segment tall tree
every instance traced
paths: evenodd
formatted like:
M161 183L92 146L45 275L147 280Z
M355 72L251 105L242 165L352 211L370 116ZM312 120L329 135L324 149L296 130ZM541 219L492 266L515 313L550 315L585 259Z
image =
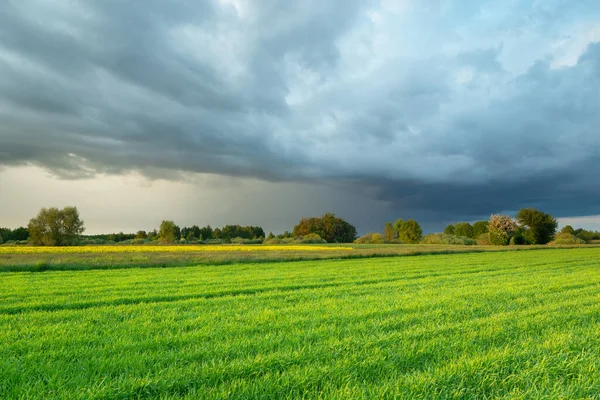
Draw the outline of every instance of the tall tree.
M395 230L393 224L389 222L387 222L385 223L384 234L384 240L387 242L391 242L394 238L395 234Z
M158 234L159 239L161 243L170 244L174 243L177 238L178 228L174 222L169 220L163 220L161 223Z
M520 224L527 228L525 236L531 244L547 244L552 240L556 232L558 226L558 222L552 215L545 213L533 208L525 208L518 211L516 218Z
M79 213L76 207L66 207L61 210L57 208L42 209L35 218L31 219L28 226L30 242L35 245L58 246L67 246L76 244L79 237L84 231L84 223L80 218Z

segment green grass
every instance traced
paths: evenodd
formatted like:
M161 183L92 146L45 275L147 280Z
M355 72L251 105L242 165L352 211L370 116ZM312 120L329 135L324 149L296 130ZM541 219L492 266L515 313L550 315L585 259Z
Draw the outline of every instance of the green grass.
M22 272L0 274L0 398L96 398L115 399L138 398L339 398L507 398L549 399L600 398L600 248L529 251L250 264L158 269Z

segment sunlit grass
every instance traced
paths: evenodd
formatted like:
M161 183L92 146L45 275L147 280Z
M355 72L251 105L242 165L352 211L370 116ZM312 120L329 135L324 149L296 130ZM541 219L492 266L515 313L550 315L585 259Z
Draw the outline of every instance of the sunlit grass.
M597 398L600 388L600 248L467 254L255 264L158 269L134 269L0 274L0 398L291 398L548 398Z

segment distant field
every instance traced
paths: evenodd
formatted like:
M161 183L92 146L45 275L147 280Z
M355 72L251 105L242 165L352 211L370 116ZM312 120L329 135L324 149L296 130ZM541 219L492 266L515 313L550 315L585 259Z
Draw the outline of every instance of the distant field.
M111 245L58 247L0 246L0 272L15 271L78 270L99 269L141 268L231 264L240 263L313 260L317 259L362 258L378 256L416 255L423 254L442 253L521 250L535 248L549 249L549 246L478 246L432 245L417 244L413 245L383 245L330 244L326 245L181 245L165 246L143 245Z
M550 399L599 398L600 383L600 248L569 249L356 259L187 267L78 271L15 272L0 275L0 398L196 398L201 399L224 398L335 398L509 398Z

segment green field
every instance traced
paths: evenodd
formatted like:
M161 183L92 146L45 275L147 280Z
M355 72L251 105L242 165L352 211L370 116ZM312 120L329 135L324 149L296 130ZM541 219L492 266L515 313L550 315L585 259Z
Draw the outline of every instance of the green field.
M143 398L339 398L546 398L551 399L600 398L600 248L569 249L288 262L269 262L212 266L74 271L14 272L0 274L0 398L104 398L108 399Z

